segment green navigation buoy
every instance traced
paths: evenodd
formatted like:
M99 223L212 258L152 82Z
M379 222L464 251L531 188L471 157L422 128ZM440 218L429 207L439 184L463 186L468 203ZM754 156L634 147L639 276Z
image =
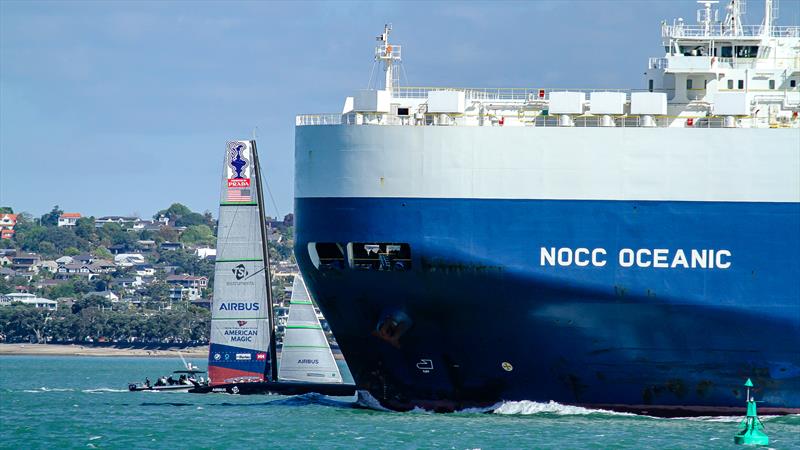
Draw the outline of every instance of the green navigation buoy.
M747 410L745 419L740 423L739 428L734 437L735 444L746 445L769 445L769 438L765 432L765 427L758 417L757 412L756 401L750 395L750 388L754 386L749 377L744 385L747 389Z

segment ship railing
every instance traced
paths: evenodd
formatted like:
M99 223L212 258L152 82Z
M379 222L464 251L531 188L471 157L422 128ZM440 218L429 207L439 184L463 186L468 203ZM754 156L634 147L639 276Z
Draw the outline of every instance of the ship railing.
M648 61L648 65L649 69L667 69L669 66L669 60L665 57L650 57Z
M707 31L705 25L694 25L678 24L672 25L664 24L662 27L662 37L668 38L687 37L728 37L732 38L741 37L759 37L764 35L764 30L763 25L741 25L735 28L721 24L717 24L710 26ZM800 37L800 26L772 26L769 30L768 37Z
M648 127L657 128L682 127L691 128L723 128L724 124L724 119L720 117L712 117L700 116L696 117L674 116L656 116L652 118L652 124ZM610 127L601 116L591 115L573 117L573 127L583 128L584 127L591 128ZM614 128L641 128L645 127L645 120L640 116L616 116L611 118ZM554 116L537 116L529 120L524 121L526 125L537 127L560 127L558 118Z
M392 98L403 98L426 99L430 91L464 91L466 101L523 101L546 100L551 92L581 92L587 94L594 92L622 92L626 93L647 91L644 89L593 88L595 89L577 88L478 88L456 87L422 87L401 86L393 88Z
M333 113L326 113L322 114L304 114L296 116L296 126L330 125L335 125L348 124L347 121L346 115Z
M405 125L428 126L458 126L454 120L445 121L433 120L436 115L428 114L423 125L417 125L412 117L400 117L382 113L349 113L345 114L330 113L326 114L313 114L297 115L296 120L296 126L331 125L387 125L401 126ZM658 128L676 127L699 128L723 128L725 118L713 116L656 116L652 118L652 122L646 122L642 116L611 116L613 127L622 128L640 128L648 126ZM538 115L531 117L521 117L520 121L523 126L542 127L560 127L558 115ZM607 127L611 125L602 116L594 115L574 116L572 120L574 127ZM752 126L768 126L768 123L761 123L756 119L751 119ZM491 120L491 116L486 116L487 120Z

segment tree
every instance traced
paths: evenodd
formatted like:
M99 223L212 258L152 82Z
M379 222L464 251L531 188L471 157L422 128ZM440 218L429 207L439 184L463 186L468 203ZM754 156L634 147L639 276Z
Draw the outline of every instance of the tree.
M2 206L4 207L0 207L0 214L14 214L13 208L8 206Z
M207 224L206 218L202 215L198 213L194 212L189 213L179 217L175 222L175 226L185 226L187 227L195 225Z
M38 243L36 251L37 251L46 257L51 257L56 255L56 246L52 243L48 241L43 241Z
M104 246L99 246L95 249L94 253L97 257L102 259L111 260L113 259L113 256L109 250Z
M162 227L158 233L158 237L163 241L174 242L178 240L179 236L177 232L174 228L168 227Z
M40 224L47 227L54 227L58 225L59 216L63 214L63 210L59 209L59 205L55 205L50 212L45 214L41 217Z
M214 242L214 236L212 230L205 224L191 226L180 235L180 241L188 244L210 244Z
M54 227L52 228L47 228L45 232L45 240L52 242L58 252L63 252L66 248L73 247L82 247L86 248L88 244L87 242L80 242L73 230L64 227L60 228Z
M180 203L173 203L170 207L165 210L162 210L156 213L153 217L154 220L158 220L160 216L164 216L168 217L171 221L175 221L180 217L191 213L192 212L189 208L184 205Z
M14 289L12 284L7 281L6 281L4 277L0 277L0 295L5 294L12 292L13 292Z
M52 299L57 299L63 297L71 297L75 296L75 292L74 285L69 282L61 284L52 287L47 291L46 297Z
M166 283L160 282L153 282L143 290L143 295L148 297L155 301L167 301L169 297L169 287Z
M77 219L75 227L75 233L79 238L84 239L88 241L94 241L97 239L97 235L95 227L95 222L94 217L82 217Z
M38 251L39 243L45 241L46 232L46 228L39 225L28 225L30 226L25 226L19 229L15 226L15 239L22 250L29 251Z
M75 256L79 254L80 254L80 250L78 248L74 247L68 247L64 249L64 255L69 256Z
M113 223L105 223L101 230L104 239L114 245L121 245L130 248L135 244L136 238L135 234L124 229L119 224Z
M91 308L100 309L110 308L112 306L111 301L104 297L97 295L90 295L82 299L76 300L72 306L72 314L79 314L82 310Z

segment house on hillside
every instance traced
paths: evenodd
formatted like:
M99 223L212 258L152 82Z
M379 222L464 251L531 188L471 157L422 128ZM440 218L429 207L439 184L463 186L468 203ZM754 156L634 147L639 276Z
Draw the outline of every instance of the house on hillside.
M13 257L17 254L15 249L0 249L0 267L11 266Z
M132 294L135 293L136 289L144 284L141 277L137 276L135 277L124 277L116 278L111 281L111 287L118 291L121 290L128 294Z
M124 244L115 244L108 247L108 250L114 255L127 253L133 250L134 249L134 245Z
M198 248L195 250L195 254L201 259L206 259L212 257L216 257L217 252L216 249L207 247L202 247L204 248Z
M112 223L120 225L123 228L133 228L136 223L140 221L139 217L125 216L106 216L95 219L95 227L102 228L106 223L111 224Z
M95 261L95 257L88 253L83 253L73 257L73 262L78 263L89 264Z
M89 265L90 269L94 272L99 274L116 272L117 268L113 262L106 260L98 259Z
M35 306L33 307L37 308L56 311L59 304L56 301L38 297L36 295L28 293L12 293L0 296L0 306L7 306L14 302L19 302L23 304Z
M155 250L157 247L156 241L152 240L138 240L136 243L135 247L139 250L143 251L148 252Z
M55 260L59 267L63 266L67 264L71 264L75 262L73 257L69 256L61 256Z
M40 261L37 265L39 271L46 271L52 273L56 273L59 266L57 262L52 260L47 260L43 261Z
M75 263L60 265L56 274L56 278L60 279L64 279L76 277L82 277L90 281L101 274L97 271L89 264Z
M80 213L63 213L59 216L57 226L60 227L74 227L76 224L78 219L82 217Z
M12 263L11 268L19 272L24 271L28 271L38 273L38 269L37 265L40 261L40 257L34 253L19 253L12 258Z
M165 223L157 221L149 220L140 220L133 225L132 228L137 231L159 231L163 227L167 226Z
M113 302L119 302L119 297L111 291L105 290L107 291L102 291L90 292L84 295L84 299L91 296L97 296L102 297Z
M186 300L193 301L201 298L202 291L208 284L208 278L203 276L194 276L183 274L185 275L171 275L166 278L166 282L170 285L170 291L169 296L172 301Z
M192 287L203 288L207 287L208 283L208 278L204 276L195 276L183 274L184 275L171 275L166 278L166 282L172 284L178 284L187 287Z
M17 276L17 272L12 269L8 267L0 267L0 278L4 279L4 280L8 281Z
M151 264L147 263L142 263L134 265L134 270L137 276L144 277L151 277L155 276L155 269Z
M5 213L0 215L0 239L11 239L14 234L14 227L17 222L17 214L12 214Z
M168 241L161 243L159 247L161 251L162 250L172 251L175 250L180 250L184 248L184 244L180 242L171 242Z
M120 267L131 267L136 265L145 263L145 258L142 254L136 253L121 253L114 256L114 264Z

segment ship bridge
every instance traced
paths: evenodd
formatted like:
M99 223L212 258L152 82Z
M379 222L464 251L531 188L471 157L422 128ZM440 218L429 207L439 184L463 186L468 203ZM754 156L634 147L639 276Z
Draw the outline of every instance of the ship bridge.
M800 128L800 26L774 26L778 12L777 1L766 0L764 22L760 25L744 25L745 1L730 1L724 19L720 20L716 0L701 0L695 25L685 24L682 18L661 25L665 55L649 59L642 89L551 89L542 87L504 88L409 87L400 85L398 67L401 62L401 46L389 43L390 25L386 25L375 50L375 62L384 66L384 83L381 89L361 90L346 98L341 113L298 115L296 126L329 125L570 127L680 127L705 128Z

